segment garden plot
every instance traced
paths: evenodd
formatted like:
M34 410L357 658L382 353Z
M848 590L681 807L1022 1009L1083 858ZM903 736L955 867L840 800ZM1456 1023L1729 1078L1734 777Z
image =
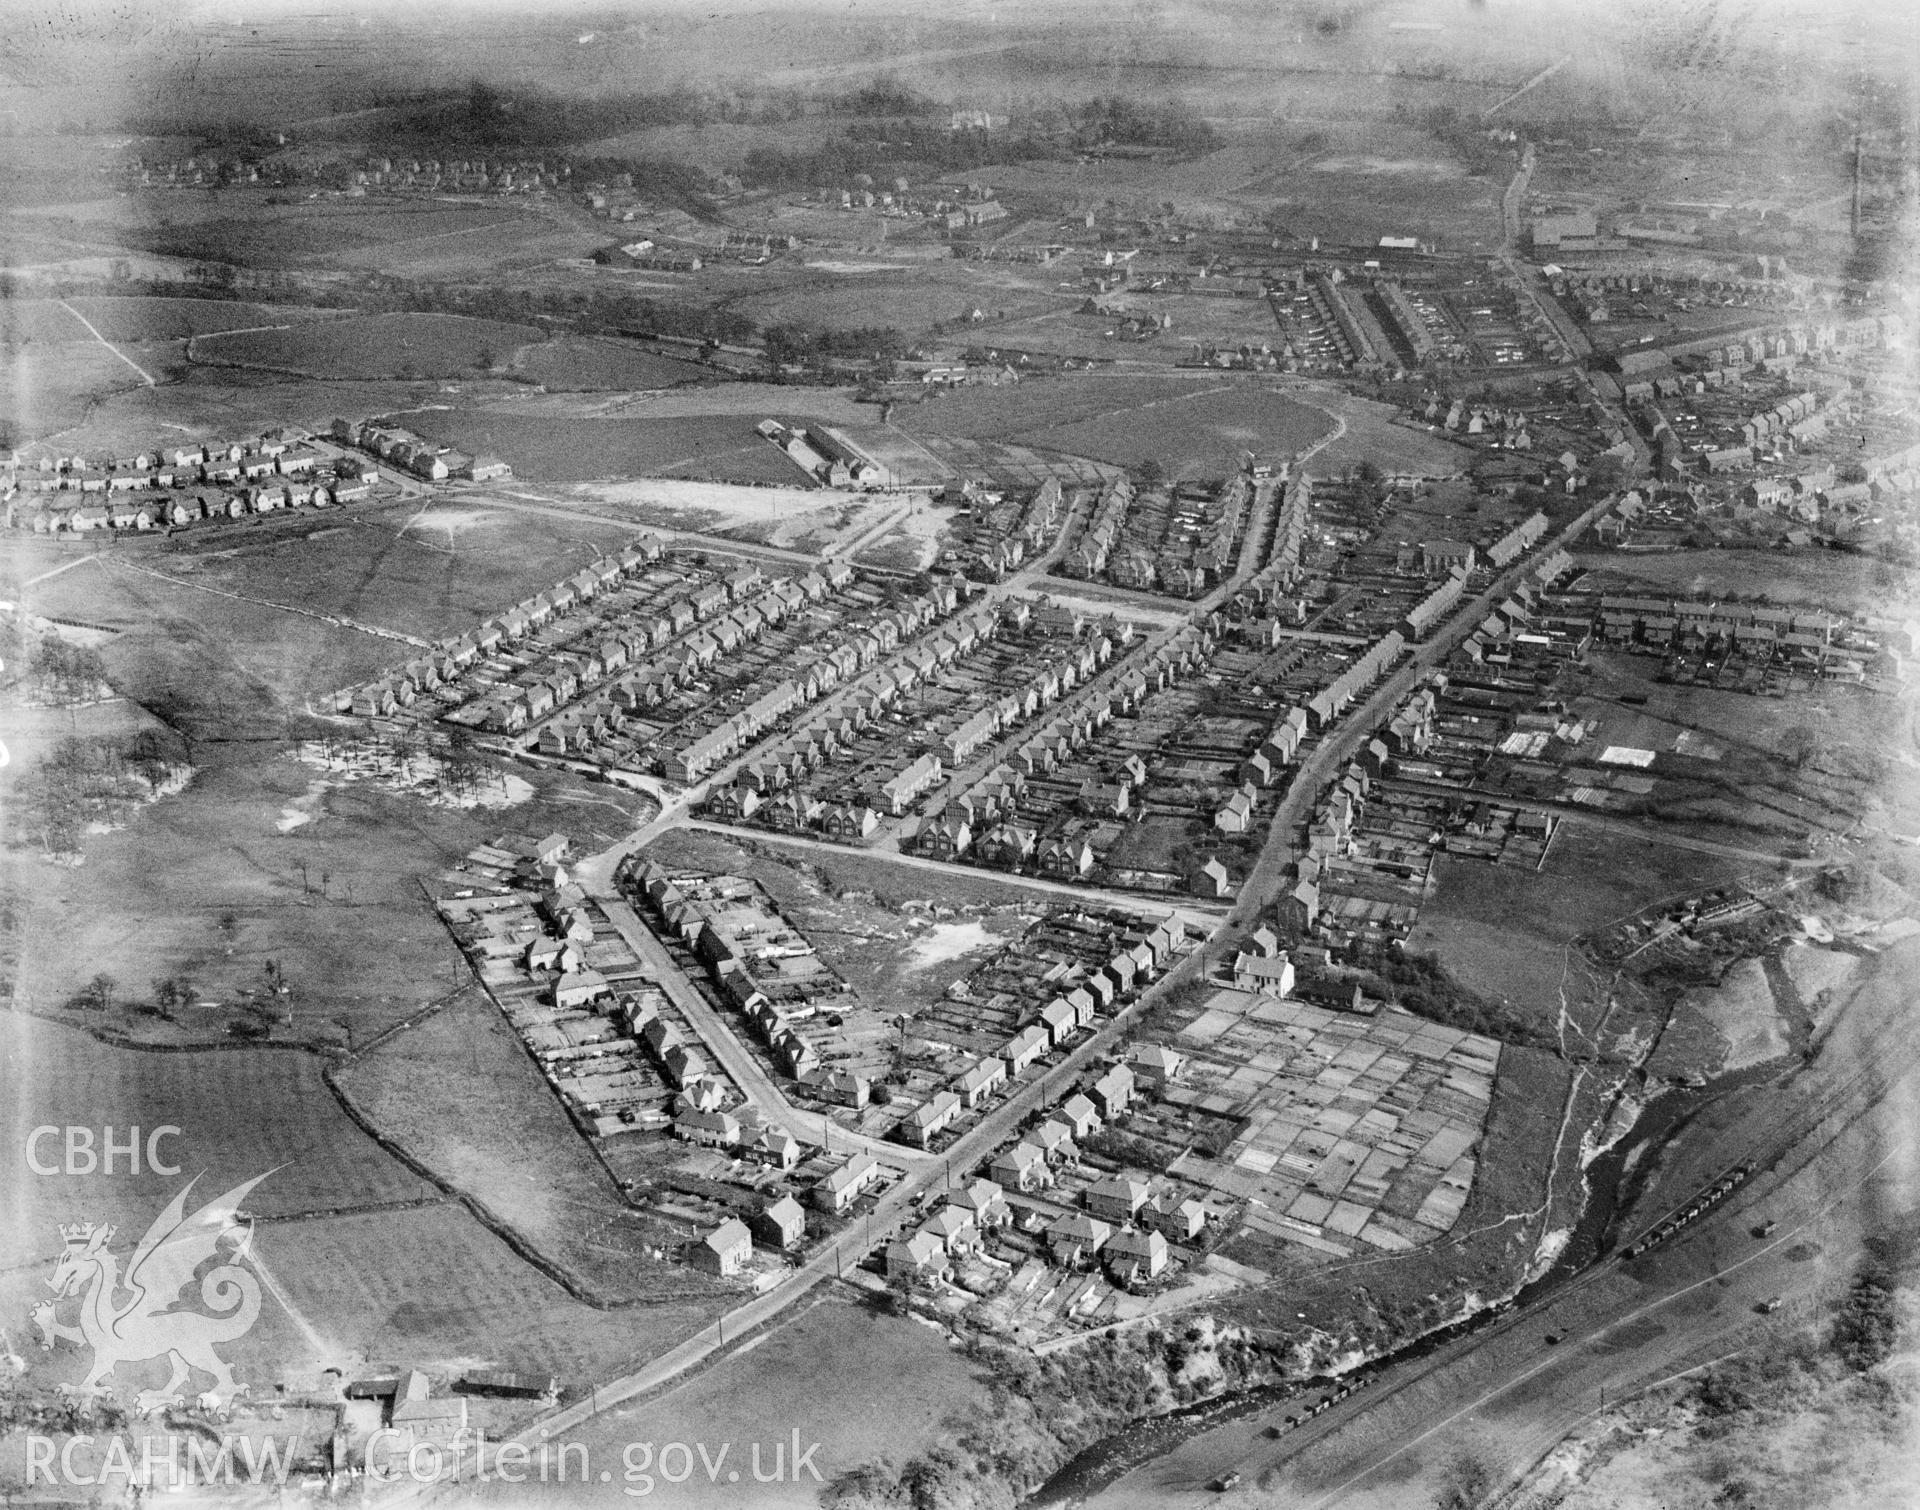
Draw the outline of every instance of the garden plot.
M1247 1204L1247 1226L1317 1255L1343 1258L1372 1249L1401 1252L1451 1231L1471 1188L1500 1051L1497 1041L1428 1022L1391 1007L1366 1017L1297 1002L1223 989L1194 1010L1168 1041L1188 1058L1185 1085L1167 1099L1240 1122L1239 1132L1214 1156L1190 1149L1167 1172Z

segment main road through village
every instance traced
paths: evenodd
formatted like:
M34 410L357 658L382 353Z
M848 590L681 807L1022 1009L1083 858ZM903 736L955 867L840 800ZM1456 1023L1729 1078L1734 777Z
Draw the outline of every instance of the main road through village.
M622 862L673 826L682 825L705 792L725 783L754 755L748 750L700 784L677 794L659 790L660 812L613 847L576 865L576 876L644 960L744 1094L800 1134L850 1151L864 1147L900 1175L872 1207L775 1285L736 1306L704 1330L630 1373L597 1385L587 1397L544 1414L508 1440L531 1447L561 1436L615 1405L664 1390L776 1319L825 1281L841 1275L914 1219L925 1196L961 1177L995 1150L1028 1116L1057 1099L1089 1067L1118 1044L1144 1014L1174 991L1212 971L1232 937L1249 926L1277 898L1291 855L1290 838L1324 784L1349 762L1395 706L1522 580L1533 558L1524 558L1489 582L1323 737L1296 770L1273 820L1267 842L1228 914L1182 905L1180 914L1213 927L1209 940L1036 1080L1017 1087L943 1154L932 1155L860 1137L794 1106L752 1058L629 906L615 879ZM1078 501L1047 552L984 594L986 604L1037 588L1072 536L1072 525L1086 505ZM1255 569L1257 551L1249 544L1230 579L1191 610L1195 620L1225 603ZM1539 555L1561 549L1591 523L1598 510L1589 510L1540 546ZM1278 489L1268 483L1257 490L1249 537L1263 531ZM1177 626L1146 638L1146 652L1178 631ZM462 1478L480 1466L469 1460Z

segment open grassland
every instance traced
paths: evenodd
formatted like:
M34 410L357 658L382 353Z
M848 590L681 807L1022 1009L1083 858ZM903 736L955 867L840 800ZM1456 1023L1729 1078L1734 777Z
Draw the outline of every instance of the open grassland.
M464 981L451 945L421 895L418 881L516 821L521 814L469 816L366 787L320 788L308 769L289 760L245 763L228 756L225 764L204 767L185 792L143 809L123 831L84 837L85 864L69 868L46 863L33 842L4 856L6 890L15 907L22 957L16 984L16 1003L149 1043L230 1042L237 1031L282 1041L343 1045L360 1041L423 1008ZM169 977L191 986L195 1004L175 1007L169 1020L147 1014L155 980ZM108 1012L66 1006L101 971L117 982ZM269 960L290 990L276 997L268 977ZM530 822L564 815L529 811Z
M614 1408L578 1429L568 1440L587 1443L591 1464L610 1466L614 1482L569 1488L569 1503L604 1506L636 1503L621 1491L640 1489L623 1481L621 1455L629 1443L705 1442L710 1454L731 1442L730 1456L712 1484L702 1467L683 1485L653 1481L656 1493L671 1487L676 1504L724 1510L743 1505L815 1510L823 1490L803 1468L796 1477L792 1471L792 1436L797 1430L803 1451L814 1442L822 1444L811 1460L825 1482L868 1461L908 1459L950 1436L950 1421L977 1397L984 1382L977 1367L967 1362L932 1328L884 1313L870 1300L828 1290L824 1298L661 1399ZM787 1483L754 1483L750 1476L753 1442L761 1443L761 1471L771 1477L775 1441L786 1443ZM481 1503L505 1506L523 1503L522 1497L491 1486L481 1492Z
M149 362L150 347L130 353L161 382L152 388L97 342L87 348L62 347L59 351L92 350L101 366L103 396L65 423L81 427L58 435L54 443L22 448L32 455L78 451L95 456L135 454L154 445L241 439L278 426L323 432L336 415L369 416L431 400L441 392L439 383L294 380L252 368L184 366L175 382ZM44 431L22 427L22 437L39 437ZM470 393L475 385L461 384Z
M1712 886L1753 869L1754 864L1658 842L1657 832L1643 839L1567 817L1555 839L1542 872L1443 857L1437 869L1438 891L1423 909L1408 945L1410 951L1436 954L1462 985L1484 996L1537 1007L1549 1019L1557 1010L1565 966L1569 991L1585 982L1584 972L1564 952L1570 941L1668 895Z
M631 342L605 338L564 337L526 349L514 369L520 375L555 391L619 391L661 389L685 383L711 381L715 375L709 368L663 356Z
M549 272L556 262L579 262L607 242L606 232L552 213L531 213L489 222L440 228L398 227L404 234L337 252L326 259L337 266L400 276L497 278L515 273L537 276Z
M1231 389L1219 376L1149 376L1088 374L1030 379L1004 387L979 386L929 392L922 401L899 404L892 421L908 433L962 439L1002 440L1029 432L1122 414L1133 408L1202 393L1224 393Z
M256 367L326 379L375 379L389 377L451 377L506 363L518 348L543 338L535 328L456 316L423 314L382 314L346 318L288 330L260 330L209 336L194 342L193 359L208 364Z
M1309 470L1322 476L1336 475L1349 466L1367 460L1388 475L1399 473L1436 476L1464 473L1474 454L1470 450L1395 421L1396 410L1386 405L1334 391L1314 389L1310 396L1315 403L1323 403L1347 422L1345 432L1328 443L1309 464Z
M755 424L767 414L719 414L657 419L545 418L471 410L436 410L398 416L400 421L422 434L466 450L498 455L529 481L552 483L582 482L621 477L678 476L805 486L806 475L777 448L756 433Z
M253 525L204 525L169 539L130 539L103 543L95 558L26 589L28 606L37 613L127 629L103 650L116 685L175 724L209 737L278 728L307 699L366 678L419 650L400 635L429 641L461 632L486 616L553 583L633 536L633 524L581 514L578 518L459 505L396 504L345 515L268 517ZM33 552L42 572L75 560L73 548L46 545ZM366 633L314 615L341 616L389 635Z
M31 344L79 343L93 339L81 321L70 308L53 299L8 297L0 299L0 342L10 348Z
M185 791L140 810L124 830L83 837L84 864L58 867L42 858L33 834L0 856L0 889L19 956L14 1003L138 1043L165 1047L250 1042L356 1048L466 986L470 974L422 891L440 872L476 845L500 836L567 831L586 849L602 849L630 829L635 817L602 787L586 788L566 774L529 770L522 778L533 794L505 811L441 807L364 782L344 782L250 742L240 749L207 742L192 747L199 771ZM192 992L191 1003L155 1015L156 983L165 978ZM113 980L110 1007L71 1005L102 972Z
M1077 423L1024 433L1019 439L1026 445L1130 467L1149 461L1157 462L1170 477L1218 477L1239 469L1246 452L1286 454L1305 447L1331 427L1325 414L1269 389L1241 386L1224 393L1207 393L1159 402Z
M736 300L734 307L762 324L792 322L823 329L889 327L915 337L939 325L963 325L976 309L988 320L1020 317L1072 306L1078 296L1060 292L1046 270L1020 272L1003 265L944 262L903 268L844 273L813 270L777 291Z
M275 203L265 189L248 187L206 192L191 190L154 191L105 201L49 206L34 213L31 225L45 233L98 238L104 231L129 248L190 259L267 267L331 264L413 272L478 270L505 260L540 260L581 256L606 239L523 203L462 204L437 200L364 198Z
M11 349L0 367L0 415L6 419L12 444L23 447L53 437L73 447L91 438L91 426L84 429L97 401L124 390L149 390L140 373L106 346L95 341L74 321L75 336L58 342L41 342ZM158 380L166 374L147 369Z
M673 1242L673 1235L631 1210L499 1011L477 987L437 1014L388 1040L338 1073L338 1084L364 1116L434 1175L477 1201L549 1261L559 1264L598 1299L643 1299L663 1286L684 1292L693 1281L685 1270L647 1258L646 1248Z
M300 305L267 305L224 300L163 297L75 297L65 301L109 341L137 343L163 342L216 333L268 326L295 326L353 315L354 310L318 308Z

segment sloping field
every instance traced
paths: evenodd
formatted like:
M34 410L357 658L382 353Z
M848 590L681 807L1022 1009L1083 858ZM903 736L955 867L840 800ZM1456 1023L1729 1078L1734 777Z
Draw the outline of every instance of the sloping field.
M173 340L263 326L296 325L354 315L354 310L318 308L300 305L267 305L223 300L161 297L75 297L66 302L109 341L138 343Z
M403 376L442 377L469 374L492 363L506 362L519 347L541 340L543 333L531 327L449 315L421 314L382 314L341 319L294 330L266 330L211 336L194 341L191 355L198 362L257 367L329 379L362 379Z

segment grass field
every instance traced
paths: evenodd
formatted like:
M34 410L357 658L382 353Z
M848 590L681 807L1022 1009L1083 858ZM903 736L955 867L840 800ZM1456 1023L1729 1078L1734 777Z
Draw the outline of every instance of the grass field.
M193 359L207 364L257 367L327 379L374 379L392 377L448 377L470 374L491 364L507 362L519 347L541 340L543 333L531 327L454 316L422 314L384 314L351 317L296 329L256 331L209 336L194 342Z
M1006 387L970 387L930 392L923 401L900 404L894 411L893 424L908 432L960 439L1001 440L1038 429L1069 425L1193 394L1231 391L1221 377L1197 375L1191 376L1074 376L1031 379Z
M1130 467L1153 459L1172 477L1218 477L1238 469L1247 451L1284 454L1304 447L1330 427L1325 414L1270 390L1245 386L1226 393L1208 393L1164 401L1078 423L1025 432L1019 437L1023 444Z
M76 337L59 342L40 342L12 349L0 367L0 414L6 417L13 444L25 448L38 441L57 436L71 442L92 438L90 425L85 434L76 434L101 398L125 390L148 390L140 375L114 352L96 342L74 321Z
M1388 406L1333 391L1315 390L1313 396L1347 421L1346 431L1316 454L1308 469L1321 475L1336 475L1347 466L1366 459L1388 474L1403 473L1438 476L1465 472L1473 453L1450 442L1394 422L1395 411Z
M782 452L759 436L753 427L768 413L703 415L656 419L545 418L471 410L433 410L399 416L399 421L425 435L468 451L483 451L503 457L525 480L550 483L582 482L624 477L675 476L805 487L807 478Z
M79 427L57 437L57 442L26 449L31 454L77 450L94 455L129 455L158 443L237 438L278 426L324 431L334 415L372 415L432 400L441 394L438 382L352 382L286 379L261 369L187 366L181 350L179 379L150 389L106 348L91 342L87 347L63 346L54 350L82 353L102 376L100 397L62 423ZM168 377L150 357L151 348L140 348L134 357L158 378Z
M843 273L811 271L802 279L776 292L738 300L734 307L762 324L785 321L826 328L891 327L914 337L938 325L964 321L977 308L991 321L1000 317L1016 318L1073 306L1078 296L1055 289L1056 278L1019 272L1005 266L943 262L890 271Z
M305 1358L417 1367L434 1375L439 1394L467 1367L493 1367L559 1377L567 1391L584 1393L591 1383L676 1344L709 1322L714 1306L697 1298L608 1312L575 1300L453 1201L413 1210L341 1217L265 1229L258 1251L292 1306L267 1309L268 1323L246 1339L241 1359L270 1376Z
M99 557L25 590L32 611L130 629L103 650L117 686L171 720L208 737L277 729L307 698L350 684L417 652L405 643L325 622L310 614L343 615L359 623L429 640L460 632L488 614L553 583L633 536L634 524L583 513L575 520L505 510L410 504L376 507L341 517L265 520L260 526L204 527L167 539L124 540L102 546ZM76 559L72 551L42 544L28 559L44 571Z
M75 297L65 301L108 340L116 342L149 343L263 326L299 325L353 315L354 310L317 308L303 305L267 305L210 299L158 297Z
M526 349L514 370L521 375L556 391L617 391L659 389L685 383L711 382L715 373L699 364L678 361L625 341L604 338L564 337Z
M339 1084L356 1106L411 1156L492 1212L546 1257L578 1276L599 1299L643 1299L663 1285L677 1292L698 1286L685 1269L647 1259L645 1249L671 1241L671 1234L651 1226L627 1204L492 1002L476 989L417 1026L392 1038L339 1073Z
M1671 893L1711 885L1754 868L1750 863L1632 837L1569 817L1556 836L1543 872L1444 857L1438 865L1439 889L1422 911L1407 948L1437 954L1462 984L1488 997L1540 1003L1543 1012L1556 1007L1565 943Z
M434 1192L351 1123L321 1079L321 1060L308 1053L254 1049L175 1054L136 1051L102 1044L75 1028L18 1014L9 1022L9 1053L0 1065L10 1134L20 1150L28 1130L39 1125L92 1127L97 1147L105 1125L124 1143L127 1127L177 1126L181 1131L155 1146L164 1163L181 1167L177 1177L142 1170L130 1174L123 1154L113 1172L33 1174L17 1151L5 1175L9 1221L0 1225L0 1283L13 1291L25 1275L37 1285L39 1260L57 1249L56 1224L83 1218L110 1221L133 1239L185 1181L199 1175L196 1196L205 1200L270 1169L277 1171L248 1198L247 1209L266 1220L302 1213L411 1200ZM55 1139L45 1139L38 1151L43 1162L64 1163Z
M621 1457L629 1443L704 1443L712 1455L731 1442L730 1454L715 1484L698 1464L689 1482L673 1485L654 1478L655 1493L675 1504L725 1510L744 1505L816 1510L822 1489L803 1469L795 1482L757 1484L750 1478L752 1442L762 1443L761 1473L772 1474L774 1441L787 1443L786 1462L792 1467L792 1434L797 1430L802 1446L822 1444L811 1460L824 1480L883 1456L900 1462L948 1438L947 1423L980 1393L983 1377L931 1328L879 1312L868 1300L829 1290L825 1299L660 1399L610 1410L567 1439L586 1443L596 1478L602 1464L612 1470L613 1483L569 1490L569 1503L607 1506L649 1502L627 1497ZM481 1503L504 1506L525 1501L496 1487L481 1491ZM728 1484L728 1471L739 1471L739 1483Z

